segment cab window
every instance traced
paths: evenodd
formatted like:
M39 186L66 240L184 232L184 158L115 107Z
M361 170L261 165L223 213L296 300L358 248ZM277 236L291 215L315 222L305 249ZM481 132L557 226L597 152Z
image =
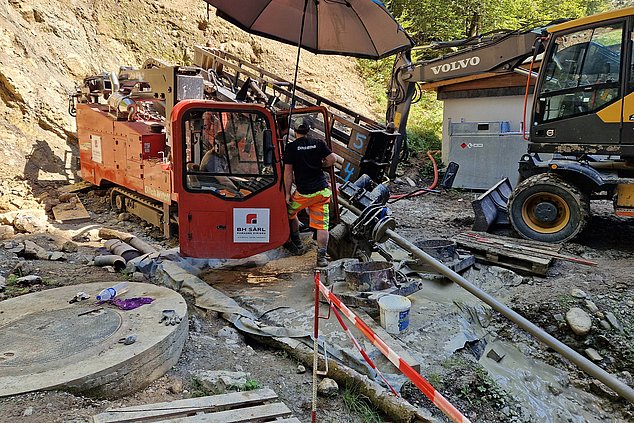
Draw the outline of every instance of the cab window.
M621 51L624 23L615 23L556 36L553 41L554 46L546 57L543 66L544 78L539 95L535 123L541 123L594 112L618 99L620 87Z
M193 110L184 118L184 185L187 190L209 192L222 197L239 199L247 197L275 183L276 175L274 167L271 129L265 116L255 112L211 111L199 111Z

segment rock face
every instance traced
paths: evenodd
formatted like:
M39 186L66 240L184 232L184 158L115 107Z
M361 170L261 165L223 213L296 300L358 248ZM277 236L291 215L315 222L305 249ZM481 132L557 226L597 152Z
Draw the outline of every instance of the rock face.
M572 331L577 335L583 336L589 333L591 329L592 325L592 321L590 315L583 310L575 307L569 310L566 314L566 320Z
M68 114L68 95L87 76L118 70L120 66L141 66L147 59L156 58L175 64L190 64L193 58L193 46L206 44L235 53L288 79L292 77L296 48L247 34L215 15L213 7L207 22L207 6L199 0L182 0L178 2L157 2L153 0L78 0L70 2L65 0L2 0L0 4L0 124L0 164L0 211L24 208L24 194L30 194L32 181L67 181L75 176L73 167L78 151L74 118ZM364 90L363 82L356 72L356 62L349 58L313 55L303 51L299 79L310 89L342 103L364 115L373 115L366 105L373 104L372 95ZM25 179L19 182L11 178L23 174ZM314 77L323 74L329 77Z

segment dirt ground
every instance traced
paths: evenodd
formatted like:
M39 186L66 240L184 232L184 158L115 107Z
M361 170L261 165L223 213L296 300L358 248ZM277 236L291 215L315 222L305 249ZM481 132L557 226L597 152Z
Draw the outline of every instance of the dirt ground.
M583 354L587 347L595 348L603 358L597 364L631 386L634 357L634 270L631 265L634 248L631 244L634 226L609 214L609 204L592 204L595 215L581 238L564 246L563 252L597 262L597 266L590 267L557 259L545 278L521 274L517 282L495 292L496 297L555 337ZM0 399L0 422L85 422L91 416L109 408L170 400L213 393L201 385L195 374L199 370L223 370L248 372L250 381L258 386L272 388L301 421L309 421L311 401L311 371L299 372L297 360L285 353L244 338L214 313L204 313L196 309L188 298L190 305L189 336L178 364L164 376L136 394L113 400L103 400L60 392L37 392ZM24 286L9 283L0 296L1 300L39 290L89 281L122 280L130 277L92 266L91 261L101 244L94 236L95 227L110 226L136 234L161 248L172 247L175 243L162 240L159 231L133 218L123 220L109 208L106 192L97 190L80 195L93 220L84 231L58 224L43 234L19 234L0 245L0 275L10 279L12 274L37 274L44 280L40 285ZM450 361L431 363L424 374L444 396L473 421L486 422L516 421L523 422L534 421L521 402L492 379L478 364L468 348L456 352ZM390 207L398 222L397 231L411 240L445 238L470 230L474 218L470 203L477 193L454 191L430 194L394 203ZM598 421L623 422L632 421L634 408L601 384L494 312L491 322L497 334L513 344L523 346L525 355L543 361L565 372L571 385L593 395L599 407ZM351 410L355 402L346 402L355 391L340 387L340 394L333 398L319 398L320 421L335 422L388 421L384 416ZM11 249L17 241L31 240L49 251L60 251L73 236L77 251L66 252L66 262L19 258ZM561 317L573 306L587 309L587 300L592 300L598 310L592 316L593 328L588 336L576 336ZM440 421L448 421L416 388L406 385L401 392L412 404L425 407ZM603 327L601 322L609 311L613 313L623 326L619 329ZM418 165L405 171L422 187L428 182L417 174ZM406 191L411 188L401 184L392 184L393 191ZM478 264L480 273L490 267Z

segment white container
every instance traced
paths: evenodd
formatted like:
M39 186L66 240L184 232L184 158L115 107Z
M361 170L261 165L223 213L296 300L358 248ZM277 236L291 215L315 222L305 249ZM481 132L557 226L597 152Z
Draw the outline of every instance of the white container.
M378 301L380 312L380 324L389 334L398 334L406 329L409 325L409 314L411 306L411 301L406 297L398 295L390 295L381 296Z

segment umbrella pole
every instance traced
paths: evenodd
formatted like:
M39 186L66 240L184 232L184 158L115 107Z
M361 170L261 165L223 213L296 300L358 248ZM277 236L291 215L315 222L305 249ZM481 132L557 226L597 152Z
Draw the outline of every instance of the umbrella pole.
M292 92L291 99L290 111L288 121L289 134L290 136L292 114L295 107L296 95L295 97L300 57L301 51L301 47L303 40L306 13L309 0L305 0L300 31L300 35L298 45L295 71L294 75Z

